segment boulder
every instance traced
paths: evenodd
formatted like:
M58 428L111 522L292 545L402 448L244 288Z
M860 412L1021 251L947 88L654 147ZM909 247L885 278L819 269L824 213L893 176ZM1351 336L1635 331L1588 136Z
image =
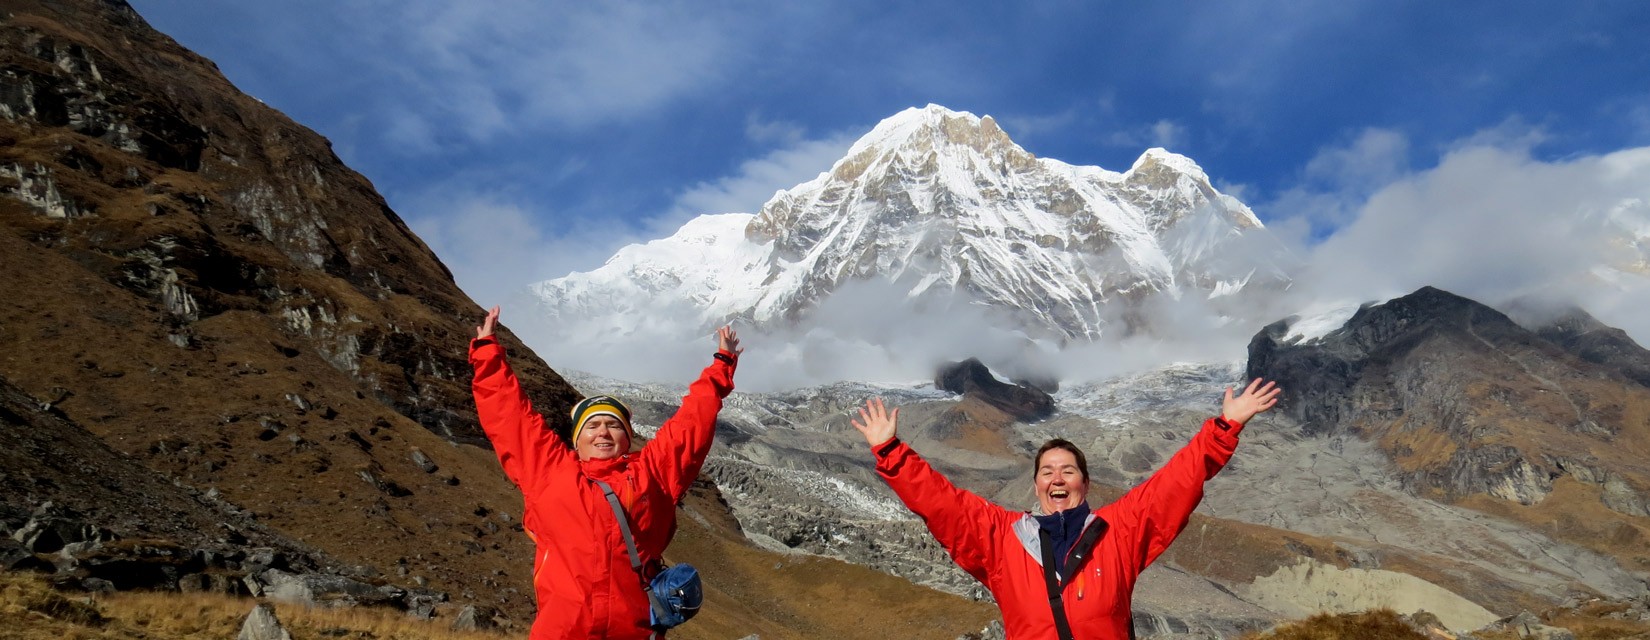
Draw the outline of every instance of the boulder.
M273 607L267 603L258 603L245 619L236 640L291 640L291 636L282 626L275 615Z
M490 607L473 605L467 605L460 610L451 627L454 631L485 631L497 629L498 625L496 619L498 611Z
M51 564L41 560L20 542L8 537L0 537L0 570L9 571L36 570L50 570Z

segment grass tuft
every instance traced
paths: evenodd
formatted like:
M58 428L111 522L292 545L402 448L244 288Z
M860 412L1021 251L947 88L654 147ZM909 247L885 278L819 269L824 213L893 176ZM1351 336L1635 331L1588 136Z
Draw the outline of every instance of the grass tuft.
M1266 632L1251 633L1242 636L1242 640L1430 640L1427 636L1410 627L1397 613L1388 608L1352 614L1319 614L1304 620L1285 624Z

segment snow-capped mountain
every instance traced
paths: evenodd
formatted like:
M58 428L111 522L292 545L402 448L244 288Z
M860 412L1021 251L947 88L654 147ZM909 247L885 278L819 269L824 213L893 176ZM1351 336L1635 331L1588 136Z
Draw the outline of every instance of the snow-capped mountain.
M706 326L736 318L757 326L802 325L832 297L854 287L869 288L879 309L891 304L930 309L987 308L1003 324L1033 336L1084 340L1101 336L1134 304L1154 294L1216 298L1286 284L1290 256L1243 203L1216 190L1194 161L1158 148L1147 151L1124 173L1037 157L1015 144L993 119L931 105L907 110L881 122L828 171L813 180L777 194L756 214L705 215L691 221L669 238L623 248L600 268L532 286L550 322L572 339L611 339L666 317Z

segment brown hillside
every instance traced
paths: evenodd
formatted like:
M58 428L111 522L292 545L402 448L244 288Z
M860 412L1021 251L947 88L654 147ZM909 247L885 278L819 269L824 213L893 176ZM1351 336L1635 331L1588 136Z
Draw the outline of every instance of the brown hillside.
M1492 308L1431 287L1361 310L1341 329L1313 343L1285 342L1287 321L1268 326L1250 344L1249 376L1273 379L1289 390L1278 409L1299 421L1309 433L1352 432L1378 444L1401 469L1403 484L1420 496L1461 504L1528 524L1551 536L1608 554L1632 571L1650 569L1650 546L1640 541L1650 527L1650 389L1623 374L1624 369L1603 358L1587 359L1522 327Z
M324 139L235 89L212 64L154 31L124 2L77 1L42 3L0 0L0 141L0 370L1 375L157 473L204 492L213 490L264 525L353 565L368 565L395 577L528 616L531 604L515 585L532 557L524 540L510 530L520 502L480 440L469 395L465 343L481 311L456 286L447 270L359 175L341 164ZM575 391L507 335L528 390L557 418ZM440 468L427 473L412 460L416 449Z

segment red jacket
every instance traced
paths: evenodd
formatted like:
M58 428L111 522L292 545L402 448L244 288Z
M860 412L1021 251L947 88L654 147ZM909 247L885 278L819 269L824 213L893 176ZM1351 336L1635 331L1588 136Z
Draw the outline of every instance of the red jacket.
M536 640L583 638L637 639L649 637L649 606L611 508L600 488L590 479L599 479L611 485L626 507L638 551L646 566L655 566L676 531L676 505L697 476L709 451L722 399L733 389L734 359L714 361L691 386L678 411L640 451L609 460L582 461L544 422L523 393L501 347L489 337L472 341L469 355L475 374L472 386L482 427L493 444L504 472L524 493L524 527L536 544L533 582L539 610L529 638Z
M1095 517L1103 518L1110 526L1078 576L1063 579L1062 600L1075 639L1125 640L1132 638L1131 597L1138 574L1172 544L1203 495L1203 484L1222 468L1234 452L1242 426L1210 418L1194 438L1149 479L1091 515L1087 526L1093 526ZM877 470L910 509L918 514L960 567L984 584L997 599L1009 640L1043 640L1057 637L1043 573L1037 523L1029 513L1008 510L956 487L904 443L876 447Z

